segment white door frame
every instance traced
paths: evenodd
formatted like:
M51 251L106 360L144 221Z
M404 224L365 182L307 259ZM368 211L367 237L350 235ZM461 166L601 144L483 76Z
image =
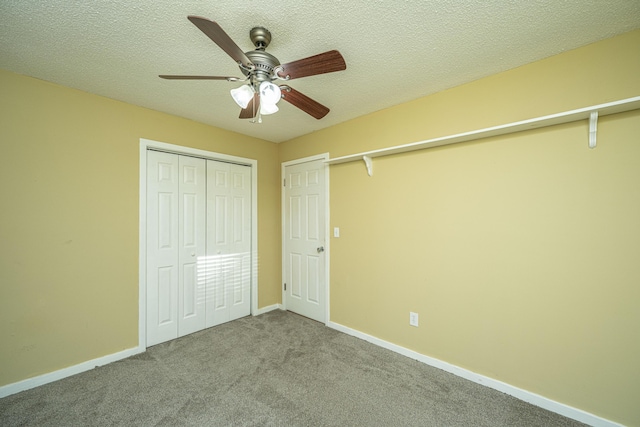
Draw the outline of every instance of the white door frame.
M147 149L153 149L174 154L194 156L214 160L234 163L251 167L251 240L251 314L256 315L258 311L257 307L258 301L258 270L257 266L258 254L257 238L258 234L257 201L257 190L258 160L245 158L197 149L140 138L139 169L140 173L139 180L139 294L139 348L142 352L147 348L146 341L146 229L147 211L146 207L147 191Z
M282 274L283 282L281 290L282 309L287 309L286 296L284 289L284 278L286 277L285 258L285 251L286 229L285 222L286 216L285 211L286 207L284 179L285 179L285 167L302 163L318 160L328 161L330 157L328 152L316 155L284 162L281 165L281 195L282 253ZM325 287L325 299L326 303L325 312L325 325L330 324L330 235L329 231L330 219L330 194L329 165L325 162L325 222L324 226L325 238L325 276L326 280Z

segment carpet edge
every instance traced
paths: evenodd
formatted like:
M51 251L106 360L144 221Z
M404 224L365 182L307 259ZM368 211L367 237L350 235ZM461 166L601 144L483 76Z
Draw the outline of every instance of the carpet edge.
M537 394L474 372L435 358L428 356L359 331L329 320L328 327L351 336L364 340L370 343L434 367L479 384L499 391L536 406L594 427L625 427L623 425L571 406L553 400Z

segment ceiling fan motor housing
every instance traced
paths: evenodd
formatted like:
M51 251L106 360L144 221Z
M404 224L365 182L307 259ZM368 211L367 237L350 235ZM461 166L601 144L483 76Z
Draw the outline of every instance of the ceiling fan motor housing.
M273 73L273 69L280 64L279 60L274 56L262 50L253 50L245 53L254 65L256 69L252 70L247 70L242 67L239 68L245 76L253 75L253 78L258 82L274 80Z
M265 27L255 27L250 30L250 38L256 49L245 53L255 67L253 70L248 70L242 67L239 68L245 76L250 76L253 84L258 84L264 81L270 81L274 80L273 73L273 69L280 64L279 60L274 56L265 51L272 39L271 33Z

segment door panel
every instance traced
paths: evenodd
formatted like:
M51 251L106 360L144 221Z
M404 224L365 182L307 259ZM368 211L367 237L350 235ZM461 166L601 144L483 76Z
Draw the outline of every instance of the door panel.
M303 256L299 253L290 253L289 257L290 261L288 279L290 279L284 283L289 283L290 289L291 287L290 294L291 297L299 300L302 298L302 280L301 275L302 269L301 265ZM288 298L286 302L289 302ZM290 305L288 303L287 307Z
M245 166L230 164L231 185L230 198L232 202L230 209L230 215L233 226L231 227L232 251L234 262L233 293L232 291L229 319L234 320L250 314L251 274L251 169Z
M206 326L212 326L249 315L250 311L251 257L251 188L250 184L251 168L244 166L207 160L207 199L210 206L207 215L207 269L210 273L207 278L207 307Z
M181 336L204 329L206 317L205 308L205 279L198 276L198 264L205 255L206 171L206 160L185 156L179 156L179 167L180 179L179 192L180 208L179 227L181 231L179 235L179 257L180 275L178 299L178 314L179 318L178 329L178 335Z
M164 326L169 326L171 330L171 336L173 336L173 328L170 327L175 318L175 312L173 308L174 302L173 293L175 270L175 266L168 266L166 267L159 267L157 270L157 280L155 289L154 289L157 295L157 307L153 307L157 310L157 319L154 323L159 327Z
M179 277L178 254L178 216L179 212L178 199L178 156L153 151L149 151L147 155L148 162L147 171L147 230L147 345L152 345L178 337L178 287Z
M320 256L308 256L307 259L307 297L309 302L319 304L319 272Z
M286 309L325 323L326 309L325 236L325 208L326 204L325 163L321 160L285 166L285 179L284 210L285 214L284 259L284 280L287 285L284 295Z
M183 280L184 286L182 294L183 298L182 308L183 308L181 319L187 319L197 315L198 299L197 269L195 263L187 265L183 265Z

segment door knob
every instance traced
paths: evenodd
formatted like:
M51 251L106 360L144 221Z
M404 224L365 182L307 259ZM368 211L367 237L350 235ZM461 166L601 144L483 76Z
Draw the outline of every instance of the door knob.
M324 248L325 247L321 246L317 248L317 252L319 253L324 252Z

